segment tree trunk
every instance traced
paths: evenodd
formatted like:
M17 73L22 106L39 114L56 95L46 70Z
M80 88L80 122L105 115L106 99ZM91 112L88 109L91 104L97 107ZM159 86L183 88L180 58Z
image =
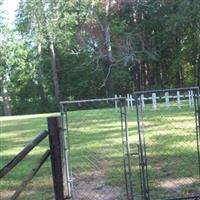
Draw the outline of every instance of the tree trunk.
M200 87L200 54L197 55L197 56L195 68L195 85Z
M105 9L105 20L104 29L105 45L106 53L105 68L104 72L106 76L105 84L106 92L106 97L113 96L112 78L111 75L111 67L113 60L112 51L111 38L110 31L109 16L110 4L110 0L106 0Z
M132 72L131 70L132 74L134 83L134 90L132 91L140 91L141 89L141 65L138 61L137 64L136 62L132 68Z
M148 63L144 63L144 83L143 81L144 89L146 89L147 88L149 84L148 75L149 71L149 67Z
M180 87L184 87L184 78L183 67L181 64L179 67L179 85Z
M49 50L51 61L52 76L54 89L54 94L56 99L57 105L61 99L60 86L59 87L58 75L57 70L58 72L56 60L57 58L55 48L54 40L48 26L48 18L45 14L45 2L42 0L40 0L40 4L42 12L41 14L43 18L43 20L42 27L43 25L46 29L47 33L47 38L49 49ZM39 25L41 20L35 15L36 18Z
M38 78L38 89L37 87L39 97L40 97L41 104L42 108L41 106L43 112L47 112L48 110L48 108L44 105L46 105L48 101L47 97L45 93L44 87L44 83L43 78L44 80L44 74L42 68L45 67L41 64L42 58L41 54L42 52L42 46L40 42L38 45L38 54L37 58L39 62L40 61L38 64L38 70L37 74Z
M137 13L136 9L138 1L136 0L132 2L131 7L132 11L131 16L132 20L131 18L131 23L132 31L135 31L137 27Z
M141 60L138 59L138 61L133 61L133 67L132 74L134 82L134 90L139 91L141 90L141 75L142 71ZM132 33L134 33L137 29L137 9L136 9L138 1L136 0L137 1L133 1L130 6L131 6L132 13L131 14L131 23ZM139 48L142 48L137 45L135 45L135 47L133 51L138 51Z
M56 56L55 47L53 41L50 41L49 43L49 47L51 60L52 76L54 89L54 93L56 98L56 100L58 103L61 99L60 88L58 78L57 67L56 60Z
M6 76L4 75L2 79L2 92L3 104L3 108L4 116L11 116L11 112L9 100L8 87L8 82Z
M196 27L198 31L196 32L198 33L197 36L197 43L198 45L196 58L195 69L195 85L199 87L200 87L200 36L199 32L200 28L200 23L198 23Z
M43 112L48 112L49 110L49 108L45 105L47 105L48 99L45 92L44 87L44 85L41 77L39 77L38 80L38 86L37 88L39 97L40 97L41 106L42 106L41 108ZM40 67L39 68L39 73L42 74L42 71Z
M111 65L113 59L112 56L111 38L110 31L109 17L110 1L111 0L106 0L106 4L105 11L106 9L105 22L105 29L104 27L105 39L106 50L107 56L106 54L107 59Z

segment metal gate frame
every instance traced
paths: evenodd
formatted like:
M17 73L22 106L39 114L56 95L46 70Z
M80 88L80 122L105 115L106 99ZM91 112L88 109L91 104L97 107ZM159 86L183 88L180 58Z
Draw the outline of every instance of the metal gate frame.
M147 155L145 137L144 124L142 112L142 99L141 95L143 94L161 92L167 92L182 91L186 91L190 90L194 91L194 111L195 115L196 131L197 151L198 161L199 167L198 165L199 171L199 177L200 175L200 92L198 87L192 87L188 88L184 88L170 89L161 90L141 91L135 92L136 113L137 115L138 134L139 140L139 148L138 146L139 152L139 167L140 171L141 191L142 199L145 200L153 200L155 199L151 199L150 195L149 178ZM166 199L164 200L190 200L188 199L195 200L200 200L200 195L196 196L182 197L180 198Z
M67 189L68 193L66 199L68 199L75 200L77 199L74 199L73 190L72 172L70 160L70 142L68 126L68 115L67 117L68 110L67 105L70 104L77 104L84 103L113 101L114 102L118 102L119 104L120 109L119 109L121 120L121 129L122 147L124 170L125 185L127 196L127 200L134 200L133 182L131 164L131 155L129 141L127 118L126 98L120 97L119 98L115 98L93 99L84 100L66 101L62 101L60 102L61 112L61 117L62 131L64 132L65 138L65 157L66 177L66 181Z

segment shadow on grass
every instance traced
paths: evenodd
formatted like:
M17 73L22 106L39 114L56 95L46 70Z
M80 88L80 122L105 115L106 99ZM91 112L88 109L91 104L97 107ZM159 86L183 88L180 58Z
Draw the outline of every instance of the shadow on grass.
M30 142L40 133L47 127L46 122L46 115L39 115L39 118L35 115L32 119L31 116L23 117L16 117L16 119L13 117L2 119L1 127L0 140L0 169L6 164L18 153ZM17 165L11 172L1 179L0 184L0 200L9 199L5 196L10 196L21 183L38 161L46 150L49 148L48 142L48 138L47 138L42 142L29 153L26 158ZM38 173L33 179L30 184L25 191L21 195L19 199L35 199L35 200L44 199L49 195L49 191L52 190L52 181L50 181L51 177L51 169L49 159L42 167Z
M69 128L71 152L71 164L74 178L88 177L91 181L95 173L99 173L101 177L105 178L103 184L124 188L125 183L123 167L123 155L121 135L121 128L120 113L112 109L103 109L99 110L79 111L69 113ZM181 148L180 141L186 141L193 144L193 140L190 135L174 135L167 133L163 135L157 135L158 132L154 132L156 124L164 132L171 118L173 123L177 122L176 127L178 127L189 119L193 118L192 112L176 110L178 111L161 112L160 114L152 111L147 112L144 119L147 121L147 137L151 142L147 150L148 154L150 181L150 187L152 195L156 199L166 195L178 196L198 192L199 184L198 173L196 169L196 162L195 151L187 148ZM46 118L41 117L27 120L22 121L14 120L3 126L3 135L1 139L2 144L0 148L6 154L1 156L5 162L10 160L17 149L23 148L22 147L42 130L46 128ZM23 166L19 166L15 171L6 178L0 186L0 190L13 189L19 184L36 160L41 156L43 151L48 145L48 140L39 146L33 154L23 161ZM134 183L137 193L140 192L138 161L137 157L133 157L132 160L133 165ZM37 187L38 183L44 180L48 181L50 174L50 167L47 170L41 171L41 175L37 182L33 183L29 188L30 193L32 197L31 191L40 190L40 187ZM134 112L129 112L130 129L131 139L135 137L132 143L137 143L137 130L136 123L132 123L136 117ZM191 182L187 181L183 188L181 181L190 179ZM197 178L197 183L192 181ZM21 135L20 130L24 130ZM20 131L17 135L15 131ZM160 118L161 113L164 117Z

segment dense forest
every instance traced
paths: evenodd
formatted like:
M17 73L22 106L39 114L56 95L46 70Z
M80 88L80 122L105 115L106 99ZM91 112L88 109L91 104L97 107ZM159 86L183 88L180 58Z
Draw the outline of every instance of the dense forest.
M57 111L59 107L59 100L83 99L103 97L112 97L116 94L124 95L139 90L180 87L200 85L200 0L194 0L20 0L16 15L15 25L11 27L5 24L6 13L1 10L0 17L0 90L1 94L0 100L0 115L6 115ZM1 5L7 0L0 0Z

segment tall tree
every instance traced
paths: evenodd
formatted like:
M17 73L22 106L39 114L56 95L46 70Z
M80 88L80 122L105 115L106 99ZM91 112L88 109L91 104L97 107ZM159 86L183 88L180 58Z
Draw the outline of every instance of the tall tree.
M12 101L11 97L10 96L12 92L10 90L12 86L10 85L15 84L14 89L15 90L16 90L17 82L16 80L24 79L26 78L24 74L23 75L23 71L27 66L27 72L28 70L30 75L30 71L28 69L27 57L28 55L27 51L25 48L23 41L19 40L13 31L13 30L7 28L3 28L1 33L3 33L3 37L1 37L0 46L1 46L0 51L1 58L0 61L0 79L2 88L1 89L2 92L3 106L4 115L11 115L11 110L10 101ZM16 75L18 75L17 79L16 79Z
M3 112L5 116L7 116L11 115L10 100L9 94L8 91L8 79L9 79L8 75L8 71L7 67L8 63L7 64L8 58L6 58L5 51L6 50L5 47L4 42L5 44L5 38L6 28L3 22L5 17L3 12L1 12L0 15L0 48L1 46L0 53L0 58L1 56L0 63L0 82L2 87L1 88L2 97L3 101ZM0 8L3 4L3 0L1 0L0 3Z
M18 28L22 33L25 32L30 35L35 37L34 38L33 42L39 44L37 45L42 45L42 49L48 47L49 51L49 56L51 63L52 80L53 82L55 98L58 103L62 98L58 74L60 60L59 62L58 49L59 43L65 42L65 38L71 36L70 29L67 29L66 25L66 21L71 21L71 16L68 20L68 13L65 11L68 9L67 2L63 1L54 1L56 0L51 1L37 0L38 1L27 0L25 1L21 0L20 5L18 12L18 21L17 19ZM67 40L66 44L69 42Z

